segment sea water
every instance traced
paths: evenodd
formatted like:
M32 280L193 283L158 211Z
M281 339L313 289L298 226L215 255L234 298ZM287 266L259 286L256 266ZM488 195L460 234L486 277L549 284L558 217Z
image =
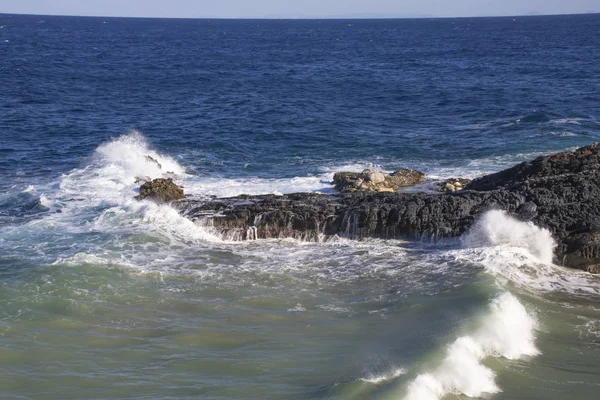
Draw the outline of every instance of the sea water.
M334 172L409 167L425 171L428 183L443 178L480 176L550 152L570 149L596 141L600 133L599 15L480 19L289 21L161 20L0 15L0 287L0 398L5 399L466 399L597 399L600 388L600 278L553 264L554 239L546 229L515 220L498 209L483 214L462 238L434 241L328 239L316 244L289 239L238 242L180 216L171 206L135 201L139 176L154 178L170 173L189 195L201 198L247 194L306 192L332 193Z

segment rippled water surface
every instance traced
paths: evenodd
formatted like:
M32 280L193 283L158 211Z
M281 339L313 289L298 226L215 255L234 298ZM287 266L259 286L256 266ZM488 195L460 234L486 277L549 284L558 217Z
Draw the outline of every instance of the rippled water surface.
M600 136L600 19L599 15L480 19L288 21L163 20L0 15L0 395L1 399L466 399L596 399L600 388L600 281L598 277L552 265L553 240L547 231L515 220L497 210L485 214L463 238L435 243L334 238L318 244L289 240L229 241L210 229L182 218L173 208L133 200L138 176L158 177L171 172L188 194L201 197L305 191L332 192L332 174L344 170L415 168L425 171L429 182L442 178L479 176L543 154L589 144Z

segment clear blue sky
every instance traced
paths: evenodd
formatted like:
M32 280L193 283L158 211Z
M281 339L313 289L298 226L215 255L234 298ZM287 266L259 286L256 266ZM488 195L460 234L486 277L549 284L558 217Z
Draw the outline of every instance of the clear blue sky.
M40 14L114 16L181 17L222 17L227 18L262 17L373 17L427 16L484 16L507 15L554 14L600 12L600 0L0 0L0 13L17 13Z

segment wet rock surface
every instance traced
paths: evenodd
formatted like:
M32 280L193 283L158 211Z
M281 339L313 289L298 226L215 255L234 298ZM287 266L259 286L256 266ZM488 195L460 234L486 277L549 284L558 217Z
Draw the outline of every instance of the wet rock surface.
M184 215L194 220L199 220L232 239L239 240L289 237L316 240L324 236L341 235L351 238L375 237L386 238L437 238L459 236L467 230L482 212L494 209L504 210L515 217L548 229L556 240L555 263L596 273L600 268L600 144L594 144L577 150L537 158L500 172L479 178L465 185L463 190L438 194L361 191L345 191L335 196L305 193L285 195L241 196L233 198L205 200L183 199L172 204Z
M184 195L183 189L176 185L171 178L164 179L163 177L145 182L140 186L140 194L134 198L138 200L143 200L145 199L152 200L160 204L165 203L169 203L173 201L183 199ZM140 182L146 179L144 178L138 178Z

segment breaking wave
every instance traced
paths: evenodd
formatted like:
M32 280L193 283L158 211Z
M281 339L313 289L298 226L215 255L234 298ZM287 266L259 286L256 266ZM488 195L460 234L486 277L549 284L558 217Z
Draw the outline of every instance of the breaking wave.
M545 229L537 227L532 223L519 221L510 217L503 211L495 210L491 210L482 215L466 234L460 239L464 247L469 248L492 246L502 246L522 248L526 249L531 255L538 258L541 262L549 264L552 263L554 249L556 244L549 231Z
M585 272L566 268L553 264L554 250L557 244L548 230L536 226L532 223L520 221L511 217L504 211L492 210L482 215L465 235L461 237L462 249L450 252L456 261L480 265L488 272L500 279L534 292L561 292L586 295L592 294L600 296L600 283L596 277Z
M443 360L431 370L421 374L409 384L406 400L437 400L450 393L459 393L471 397L479 397L485 394L497 393L501 390L495 381L495 372L482 364L482 360L487 357L503 357L509 359L518 359L525 356L534 356L540 353L534 344L535 338L536 320L514 296L507 292L492 301L489 308L489 314L482 318L479 328L471 334L457 338L446 350Z

